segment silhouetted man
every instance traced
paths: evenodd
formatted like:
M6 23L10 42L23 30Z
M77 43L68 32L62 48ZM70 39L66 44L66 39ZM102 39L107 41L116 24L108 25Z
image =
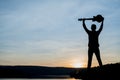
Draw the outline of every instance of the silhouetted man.
M86 25L85 24L85 19L83 19L83 27L87 33L88 35L89 40L88 47L89 47L88 50L88 62L87 69L89 70L91 68L91 64L93 55L94 52L95 54L99 64L99 66L102 66L102 62L100 56L99 44L98 37L99 39L99 35L103 28L103 23L104 19L101 23L101 25L98 31L96 31L96 25L94 24L91 25L91 31L87 29Z

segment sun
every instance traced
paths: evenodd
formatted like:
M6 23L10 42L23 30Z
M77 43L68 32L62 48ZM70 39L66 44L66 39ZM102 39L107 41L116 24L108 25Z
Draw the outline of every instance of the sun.
M82 64L78 63L74 63L73 66L75 68L79 68L83 66Z

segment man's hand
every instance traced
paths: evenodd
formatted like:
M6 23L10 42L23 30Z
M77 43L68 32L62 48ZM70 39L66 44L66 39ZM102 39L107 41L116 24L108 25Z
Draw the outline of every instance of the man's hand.
M85 20L85 18L83 18L83 23Z
M102 21L103 23L104 20L104 16Z

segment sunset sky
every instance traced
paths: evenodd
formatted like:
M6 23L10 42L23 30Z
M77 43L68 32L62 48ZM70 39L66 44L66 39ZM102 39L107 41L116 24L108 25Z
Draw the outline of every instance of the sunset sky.
M78 18L91 17L98 15L96 14L101 14L105 18L104 23L104 27L99 37L100 49L101 53L101 57L103 64L113 63L120 62L120 0L0 0L0 65L30 65L47 66L68 67L73 67L78 64L80 63L81 67L86 67L87 64L88 36L84 30L82 26L82 22L78 21ZM90 21L86 21L86 26L90 29L92 23L96 23L98 29L101 23L94 22ZM93 57L92 66L96 66L99 64L98 63L94 54Z

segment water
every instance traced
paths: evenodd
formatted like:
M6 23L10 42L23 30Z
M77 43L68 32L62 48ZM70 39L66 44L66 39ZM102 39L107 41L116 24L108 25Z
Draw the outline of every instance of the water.
M67 79L0 79L1 80L81 80L83 79L78 79L71 78Z

